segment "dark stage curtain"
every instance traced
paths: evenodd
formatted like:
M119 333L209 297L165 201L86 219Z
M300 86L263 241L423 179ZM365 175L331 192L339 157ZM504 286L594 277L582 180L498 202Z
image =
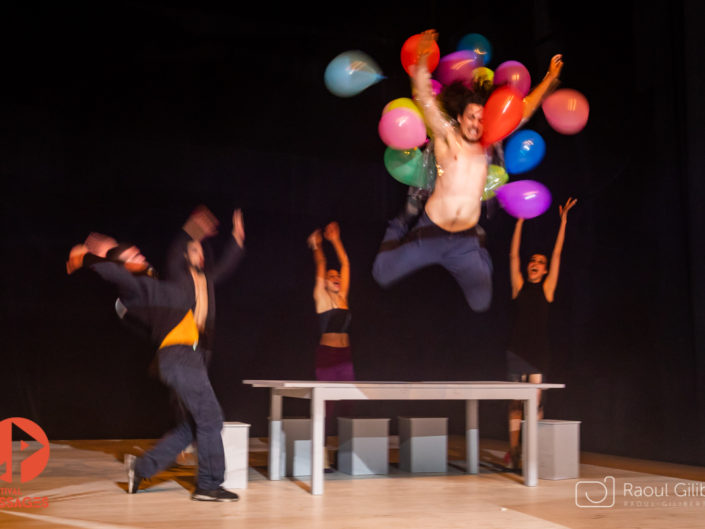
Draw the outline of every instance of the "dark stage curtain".
M38 422L52 439L159 436L170 423L168 394L149 369L153 351L140 334L122 324L113 313L114 293L89 273L67 277L63 266L70 247L95 230L136 242L159 269L170 238L196 204L206 203L223 222L214 247L227 235L233 207L244 208L248 253L237 273L218 290L217 341L211 376L227 419L251 422L253 435L267 435L268 393L242 385L243 378L313 379L317 328L312 297L314 267L305 239L313 229L337 219L352 263L352 352L360 380L502 379L510 319L508 254L514 219L493 204L485 206L482 219L494 265L494 299L487 313L473 313L444 269L425 269L384 291L371 278L371 265L388 221L401 207L406 189L386 172L377 126L384 104L411 92L398 56L406 37L434 26L442 53L452 52L461 36L476 31L493 43L493 67L506 60L519 60L540 81L554 52L565 55L560 86L580 90L591 104L586 129L571 137L553 131L539 110L527 126L544 136L547 148L543 162L524 177L539 180L550 189L554 200L549 212L525 223L522 256L551 250L558 225L558 205L572 195L580 200L570 214L551 328L553 380L567 385L547 395L547 418L582 420L582 450L705 466L705 198L703 16L698 2L595 2L581 6L538 0L483 3L432 2L417 12L351 9L343 19L338 12L261 11L209 6L170 8L149 2L2 7L3 76L0 118L3 235L2 312L4 395L0 402L0 418L22 416ZM325 89L322 72L335 54L359 48L377 60L387 78L353 98L338 98ZM461 404L357 403L359 414L449 414L454 434L464 429ZM506 408L497 402L481 405L482 435L506 439ZM306 408L293 403L291 414L306 413Z

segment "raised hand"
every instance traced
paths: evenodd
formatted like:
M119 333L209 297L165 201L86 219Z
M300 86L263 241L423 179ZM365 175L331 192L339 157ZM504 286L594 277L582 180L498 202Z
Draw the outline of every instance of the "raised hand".
M95 232L91 232L85 240L84 245L88 252L100 257L106 257L108 251L112 248L118 245L118 242L113 238L107 235Z
M562 54L557 54L552 57L549 66L548 76L553 78L557 78L562 70L563 65Z
M207 237L214 236L217 232L217 228L219 223L217 219L207 207L202 205L197 207L187 220L183 228L190 237L196 241L200 241Z
M238 208L234 211L232 220L233 226L232 234L239 246L242 247L244 244L245 237L244 220L243 215L241 209Z
M316 229L307 239L307 243L309 247L313 250L317 250L321 246L322 242L322 237L320 229Z
M89 250L85 244L79 244L72 247L69 254L69 257L66 263L66 268L67 274L71 274L82 267L84 257Z
M424 57L429 54L433 51L433 44L437 41L438 35L437 31L433 29L429 29L421 33L421 37L417 46L417 51L419 58Z
M577 203L577 199L569 197L565 205L559 205L559 213L562 221L567 221L567 214L570 209Z
M339 226L337 222L331 222L325 227L324 236L327 240L332 241L340 239L340 233Z

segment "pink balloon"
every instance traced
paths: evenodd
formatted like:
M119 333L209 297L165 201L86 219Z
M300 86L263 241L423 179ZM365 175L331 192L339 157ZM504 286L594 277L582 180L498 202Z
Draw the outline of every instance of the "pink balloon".
M431 79L432 92L434 96L436 96L442 91L443 87L442 83L434 79Z
M550 192L544 185L539 182L531 180L520 180L505 184L496 189L495 193L500 204L507 213L516 218L529 219L539 216L547 210L551 203L551 196Z
M461 50L449 54L441 58L439 64L433 75L444 85L448 85L455 81L461 81L468 84L472 83L474 69L483 65L482 59L474 51L468 50Z
M398 107L384 113L379 121L378 130L379 136L386 145L394 149L401 150L411 149L422 145L426 139L426 127L424 121L415 113L411 110L403 107Z
M576 90L567 88L557 90L545 99L542 105L543 112L550 126L557 132L568 135L575 134L581 131L585 126L587 122L589 114L589 104L585 96Z
M505 61L496 68L494 74L494 82L495 86L506 85L513 87L519 91L524 98L529 92L531 85L531 78L528 70L524 65L517 61Z

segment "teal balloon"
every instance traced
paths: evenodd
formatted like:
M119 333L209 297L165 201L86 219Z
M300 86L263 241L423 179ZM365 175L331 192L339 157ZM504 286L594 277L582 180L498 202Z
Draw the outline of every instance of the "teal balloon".
M492 48L490 43L482 34L472 33L464 36L459 42L457 48L459 50L471 50L475 52L478 57L482 59L484 65L486 66L491 61Z
M384 164L388 172L398 181L406 185L417 187L424 187L426 182L426 175L424 169L423 158L423 154L421 150L417 148L406 150L399 150L389 147L385 150L384 157Z
M324 73L324 81L327 88L332 94L341 97L350 97L358 94L384 78L378 65L370 56L361 51L354 50L344 52L335 57L328 65Z

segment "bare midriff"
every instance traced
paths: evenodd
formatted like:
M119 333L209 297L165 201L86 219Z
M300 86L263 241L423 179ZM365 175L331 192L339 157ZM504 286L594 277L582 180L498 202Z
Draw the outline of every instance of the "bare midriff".
M347 333L323 333L320 338L319 344L331 347L347 347L350 345L349 334Z
M481 201L487 176L487 160L484 153L457 152L444 155L443 164L439 159L438 166L438 175L433 193L426 202L425 209L428 216L433 223L445 230L451 232L456 232L469 229L476 225L480 217L481 211Z

